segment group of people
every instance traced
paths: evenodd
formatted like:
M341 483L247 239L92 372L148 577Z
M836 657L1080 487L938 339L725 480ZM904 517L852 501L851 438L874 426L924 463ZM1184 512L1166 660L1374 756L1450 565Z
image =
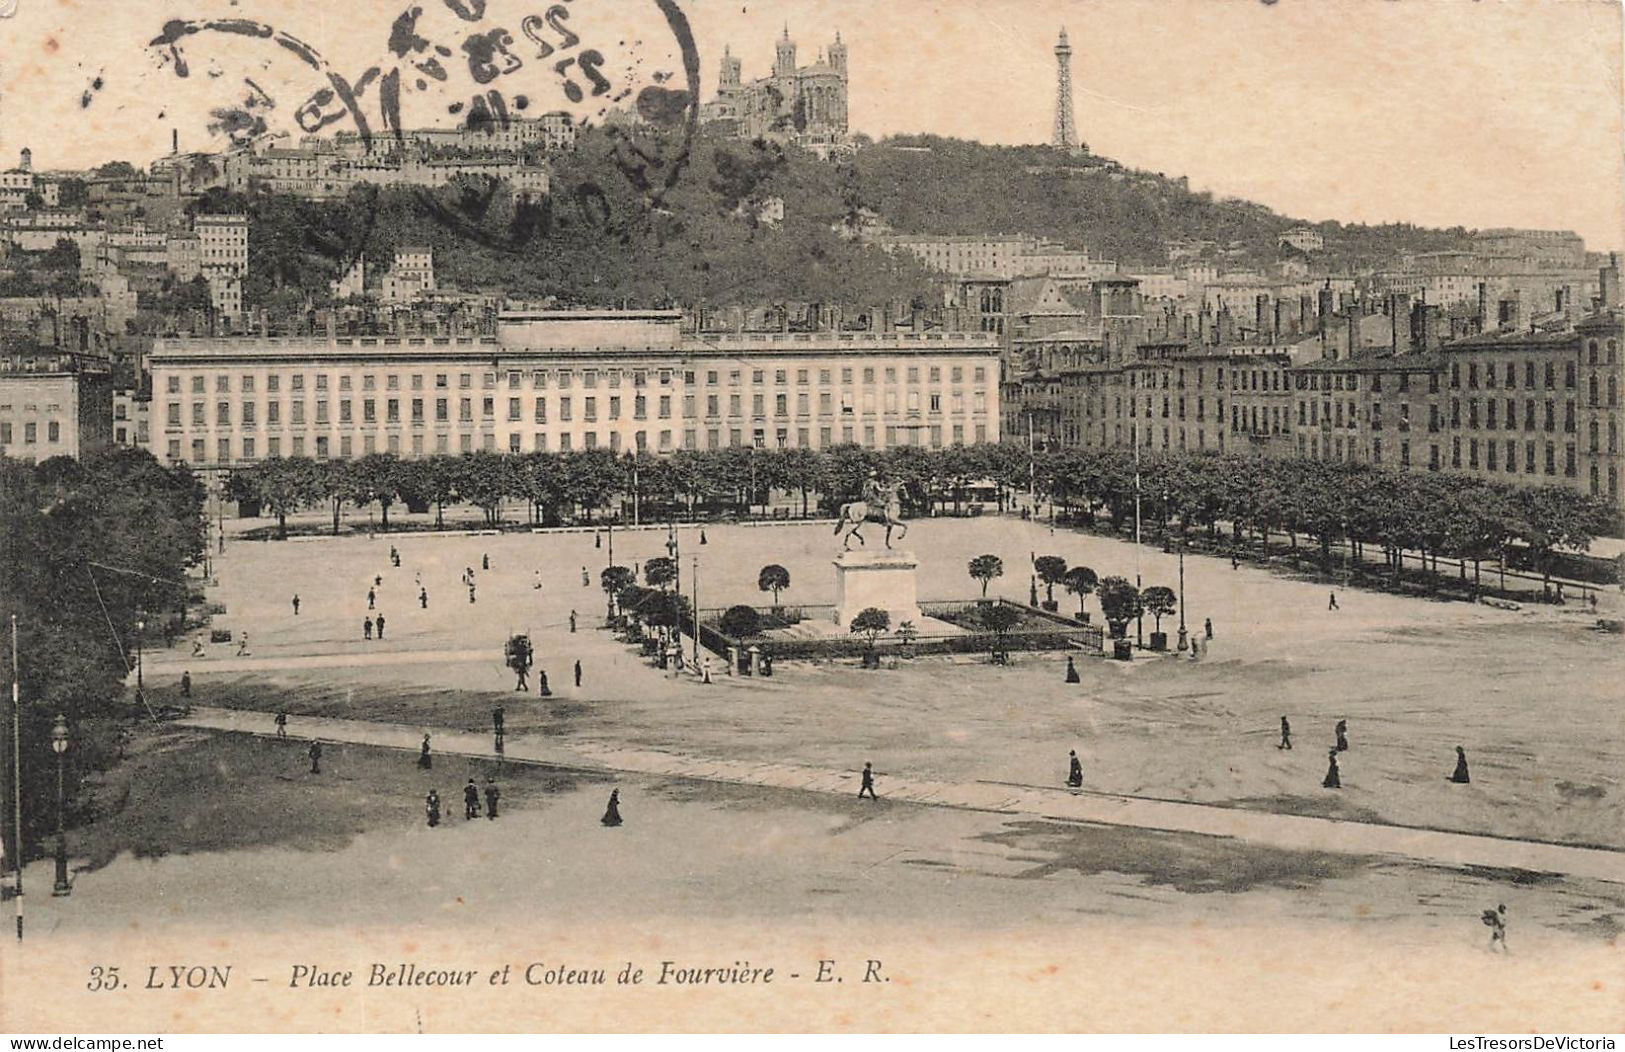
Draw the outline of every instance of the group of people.
M481 791L474 778L470 777L463 790L466 822L481 818ZM492 778L487 777L483 792L484 802L484 817L488 820L495 820L499 813L500 790ZM441 801L436 789L430 789L425 798L425 811L428 827L437 827L441 821Z
M1341 776L1338 761L1339 754L1349 750L1347 719L1339 719L1334 727L1334 741L1328 752L1328 768L1322 783L1323 788L1341 789ZM1447 780L1455 784L1469 784L1471 779L1464 748L1458 744L1455 748L1456 764ZM1280 717L1280 739L1277 746L1278 750L1292 750L1292 729L1288 717L1284 715Z

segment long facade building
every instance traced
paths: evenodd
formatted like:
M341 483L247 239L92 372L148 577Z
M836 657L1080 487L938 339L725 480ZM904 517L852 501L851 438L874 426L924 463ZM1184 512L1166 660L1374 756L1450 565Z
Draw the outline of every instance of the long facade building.
M285 456L347 458L386 452L408 457L488 451L641 450L655 453L736 446L819 449L850 442L873 448L995 442L999 439L999 353L996 337L979 333L898 334L863 332L692 334L681 331L678 311L518 312L501 314L494 335L431 337L244 337L159 339L149 357L153 380L151 450L161 459L209 470Z

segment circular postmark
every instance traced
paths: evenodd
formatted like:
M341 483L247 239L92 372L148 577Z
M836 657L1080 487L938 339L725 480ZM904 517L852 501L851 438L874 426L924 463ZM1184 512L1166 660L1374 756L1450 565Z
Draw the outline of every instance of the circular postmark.
M555 186L546 153L564 148L584 130L598 129L614 165L648 217L658 216L688 163L700 113L700 61L689 21L675 0L557 0L418 0L403 7L378 30L376 47L363 38L314 42L310 26L283 26L252 17L169 19L146 44L160 69L177 80L206 83L209 100L203 138L231 158L222 177L229 189L247 189L253 169L272 172L271 186L300 194L306 174L311 196L341 196L347 187L371 184L428 190L445 184L449 173L491 173L492 192L482 204L477 193L454 209L435 202L437 217L490 244L494 236L482 219L501 180L513 188L518 203L506 239L523 242L535 229L534 199L549 195L575 203L586 220L609 226L633 218L613 215L610 188L589 183ZM255 161L274 152L281 165Z

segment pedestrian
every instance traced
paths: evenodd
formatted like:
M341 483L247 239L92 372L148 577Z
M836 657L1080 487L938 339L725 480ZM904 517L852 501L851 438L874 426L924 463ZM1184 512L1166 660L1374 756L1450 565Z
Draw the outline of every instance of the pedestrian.
M312 740L308 750L308 754L311 764L310 774L320 774L320 761L322 753L322 748L321 743L317 740Z
M276 727L276 738L283 739L287 738L286 729L288 720L286 710L279 710L276 714L274 722Z
M206 657L205 649L201 640L195 639L193 641L192 657Z
M1068 786L1072 788L1081 788L1083 777L1081 763L1075 750L1069 750L1069 773L1067 781Z
M1082 682L1076 668L1073 656L1069 655L1067 658L1067 664L1065 676L1065 682L1069 684Z
M1335 592L1330 590L1329 594L1328 611L1334 611L1340 609Z
M1290 751L1292 748L1291 735L1291 727L1287 717L1284 714L1280 719L1280 741L1278 745L1278 750L1286 750Z
M579 689L582 684L582 665L578 658L574 663L574 681L575 687Z
M437 791L431 789L425 799L425 808L428 827L433 828L438 826L441 818L441 806Z
M545 669L538 669L538 694L542 697L551 697L551 691L549 686L548 677Z
M490 562L488 553L482 556L482 570L489 571L490 569Z
M711 684L711 659L709 655L706 655L703 660L703 683L707 684Z
M419 596L420 608L426 610L427 608L428 596L425 588L420 587L420 592Z
M484 791L486 806L486 816L488 820L495 820L498 816L498 803L500 796L499 790L492 779L488 778Z
M536 569L533 573L533 590L540 590L542 587L542 578L540 569Z
M1457 745L1456 750L1456 766L1448 781L1457 784L1470 784L1470 778L1468 766L1463 747Z
M1328 770L1323 780L1323 788L1341 788L1339 769L1337 758L1337 749L1328 750L1329 764Z
M1507 907L1501 903L1496 910L1485 910L1482 914L1482 922L1491 929L1489 948L1492 952L1496 950L1498 946L1503 953L1509 952L1506 939L1507 929Z
M400 559L398 551L396 547L392 545L390 549L390 560L393 566L398 568L400 565Z
M382 578L381 575L375 575L374 583L374 587L381 587Z
M569 630L573 635L577 630L577 613L573 608L569 615Z
M585 566L581 567L581 583L582 587L589 587L590 583L590 576Z
M420 755L418 761L418 768L427 770L432 768L431 750L430 741L430 735L426 733L423 737L420 749Z
M858 798L862 799L866 792L872 800L878 800L874 786L874 777L871 763L866 762L861 773L861 783Z
M699 545L705 545L708 543L705 530L702 526L700 533Z
M1239 565L1237 556L1233 550L1230 555L1230 564L1233 571L1238 569L1238 565Z
M291 603L294 615L298 616L300 609L301 601L299 596L296 592L292 598Z
M191 679L189 670L183 670L183 674L180 681L181 697L186 698L191 698Z
M516 658L514 664L514 669L517 677L515 691L529 692L528 671L529 663L524 658Z
M373 638L373 618L369 615L364 621L363 631L364 633L364 640L369 641Z
M1349 745L1347 739L1347 723L1346 718L1338 721L1334 728L1335 740L1335 750L1339 752L1349 750Z
M476 603L476 588L474 584L470 583L468 587L468 596L470 605Z
M1213 625L1211 617L1207 617L1204 621L1204 632L1206 640L1212 640L1214 636L1213 629Z
M595 549L601 550L602 546L602 535L596 530L594 538L595 542Z
M249 656L248 645L248 634L244 631L239 638L236 656Z
M374 589L369 588L367 595L368 607L369 611L375 609L376 593Z
M496 738L500 740L505 735L505 711L503 706L499 704L494 709L492 713L492 719L494 734Z
M385 617L381 612L376 619L376 631L377 639L381 641L384 639L385 627Z
M613 789L607 805L606 811L601 820L601 824L607 827L617 827L621 825L623 820L619 810L619 802L618 789Z
M480 793L472 776L464 788L465 820L472 820L480 817Z

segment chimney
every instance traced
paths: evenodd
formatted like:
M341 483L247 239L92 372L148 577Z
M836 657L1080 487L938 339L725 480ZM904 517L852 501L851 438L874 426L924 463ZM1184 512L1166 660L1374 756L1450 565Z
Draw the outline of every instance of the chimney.
M1271 342L1278 341L1284 329L1283 312L1283 301L1277 298L1273 304L1273 311L1271 331Z
M1304 334L1312 332L1314 300L1308 293L1301 293L1299 299L1299 318L1298 333Z
M1617 253L1610 253L1609 264L1599 270L1599 288L1602 308L1617 308L1622 306L1621 294L1620 261Z
M1255 333L1256 337L1262 337L1269 327L1269 310L1270 298L1267 294L1262 293L1255 295Z
M1361 315L1356 311L1351 310L1348 314L1347 353L1349 360L1356 358L1360 347L1360 330Z
M172 128L172 155L179 153L178 142L178 128Z
M1486 332L1493 331L1489 316L1489 302L1488 283L1480 281L1477 288L1478 320L1480 332Z
M1323 288L1319 291L1317 299L1317 331L1324 331L1331 325L1330 319L1334 311L1334 295L1331 289L1330 281L1328 278Z
M330 308L325 313L326 324L325 327L327 339L331 342L336 339L336 316L334 311Z
M1392 350L1395 355L1399 355L1412 353L1414 349L1412 313L1409 294L1404 293L1391 294L1389 311L1390 317Z

